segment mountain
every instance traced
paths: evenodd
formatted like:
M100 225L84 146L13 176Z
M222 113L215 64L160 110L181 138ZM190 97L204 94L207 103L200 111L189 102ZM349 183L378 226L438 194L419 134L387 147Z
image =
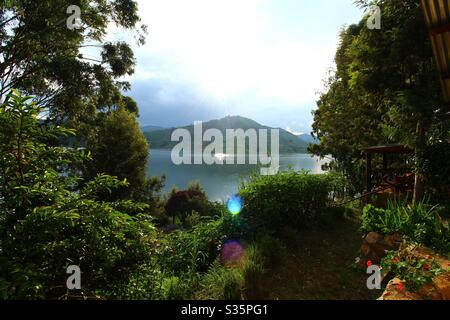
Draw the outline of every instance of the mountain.
M238 116L232 116L203 123L203 132L209 129L217 129L221 131L224 137L227 129L242 129L245 131L249 129L257 129L255 130L265 129L269 130L274 128L262 125L250 119ZM300 139L296 136L283 129L279 129L280 135L280 152L285 153L300 153L307 152L308 143ZM171 149L179 142L171 142L171 136L175 128L170 129L168 129L146 132L144 132L150 144L151 148L158 149ZM194 125L182 127L190 132L193 138ZM268 135L269 135L268 141L270 147L270 130Z
M298 135L298 138L303 141L309 144L318 144L320 143L318 139L314 137L310 134L300 134L302 135Z
M166 128L162 127L149 125L147 126L145 126L141 127L141 128L144 133L149 132L164 130Z

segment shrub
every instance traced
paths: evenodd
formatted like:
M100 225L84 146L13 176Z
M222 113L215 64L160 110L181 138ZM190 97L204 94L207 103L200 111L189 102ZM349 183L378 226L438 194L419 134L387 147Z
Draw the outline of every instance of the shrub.
M184 297L184 289L182 284L179 278L175 276L171 276L173 277L164 278L162 282L161 289L162 294L161 297L162 300L182 300Z
M211 267L209 271L202 278L199 292L195 295L197 299L227 300L238 300L242 299L242 293L243 279L240 270L235 268L224 268L217 260Z
M92 182L81 181L73 167L74 164L81 164L89 158L83 151L55 146L47 143L65 136L74 135L73 131L58 127L49 127L38 120L41 109L31 102L31 98L22 96L15 90L0 107L0 167L2 172L0 181L0 296L12 299L49 299L66 297L66 268L70 265L78 265L82 272L82 291L76 294L85 297L127 297L130 279L149 261L154 247L156 232L148 217L141 214L149 207L129 201L108 202L100 201L99 196L127 186L126 182L104 175L97 176Z
M160 248L157 255L158 263L163 270L176 274L195 272L206 272L219 255L223 241L227 238L225 226L226 217L216 218L205 218L190 230L179 230L166 235L161 235Z
M264 287L263 283L265 270L265 260L258 246L254 244L247 246L241 269L244 282L244 295L247 300L255 300L262 299L264 295Z
M330 178L326 175L311 175L304 172L285 172L272 176L253 176L248 183L244 184L239 193L242 197L245 205L242 214L242 219L247 225L247 229L257 234L266 233L280 235L283 227L289 225L297 229L304 228L316 223L321 212L326 206L329 199L330 185Z
M446 212L448 217L450 217L450 178L449 180L450 172L450 167L448 164L450 157L450 141L446 141L444 140L427 146L423 153L423 157L420 157L419 166L426 176L426 183L428 190L427 190L435 203L444 204L448 211Z
M4 266L11 289L12 298L59 298L66 293L65 287L66 269L68 265L79 265L82 271L83 296L99 296L116 297L119 290L123 293L131 275L138 270L140 264L147 263L154 246L156 233L148 219L134 218L114 208L114 204L98 203L92 200L77 196L62 199L52 206L36 208L22 220L16 223L13 230L9 231L2 244L3 248L10 258Z
M396 203L390 202L387 209L382 209L369 205L364 208L362 230L366 232L378 232L388 234L399 233L409 238L413 241L430 247L441 252L450 252L450 232L449 228L445 226L439 214L441 209L436 206L430 206L423 202L408 205L401 203Z
M199 183L191 183L187 190L179 191L175 189L171 192L170 196L165 205L166 214L172 218L172 223L175 224L177 217L186 228L191 226L187 220L189 216L194 212L203 217L213 217L222 213L220 204L211 202L209 201L205 192Z
M256 241L257 244L262 256L264 257L265 265L269 267L275 266L281 262L286 254L286 248L284 244L280 240L275 238L268 235L265 235Z
M192 190L188 190L182 191L173 192L167 202L165 208L167 215L171 216L173 220L173 225L177 216L184 225L187 217L193 210L197 212L202 211L203 207L206 206L207 198L206 200L206 195L198 191Z
M348 178L341 174L334 171L332 171L328 174L330 186L330 196L331 196L333 200L341 199L345 199L349 197L350 196L352 192L351 193L352 188L351 183L348 179Z
M86 145L92 154L92 161L85 162L85 176L89 179L93 179L98 173L102 173L117 177L121 180L126 179L129 183L128 188L121 188L105 194L105 200L114 200L127 198L131 197L134 193L141 195L145 188L151 196L150 183L146 177L146 171L149 154L149 144L139 126L136 115L122 108L106 113L98 113L98 125L86 139Z
M406 287L409 291L416 292L423 288L426 285L432 283L433 278L445 272L435 260L431 259L425 259L418 257L414 254L415 246L410 246L405 248L404 248L398 252L389 252L387 256L383 259L382 264L383 269L388 270L392 272L406 283Z

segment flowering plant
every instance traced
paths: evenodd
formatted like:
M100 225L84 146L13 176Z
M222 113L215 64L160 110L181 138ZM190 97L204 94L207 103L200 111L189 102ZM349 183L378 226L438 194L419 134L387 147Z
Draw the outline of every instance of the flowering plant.
M385 258L383 259L381 264L383 269L391 271L397 277L405 282L405 287L402 286L399 291L403 291L405 288L409 291L416 292L423 288L426 285L432 283L433 278L445 272L437 262L433 259L425 259L417 256L413 251L417 248L414 246L408 246L397 252L393 251L389 252Z

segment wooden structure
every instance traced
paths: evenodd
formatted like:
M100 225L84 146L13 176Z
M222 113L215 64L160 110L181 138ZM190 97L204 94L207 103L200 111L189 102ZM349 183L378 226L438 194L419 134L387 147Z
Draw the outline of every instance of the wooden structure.
M365 150L365 156L366 170L365 174L366 194L366 204L369 200L369 194L393 194L395 198L398 194L411 192L414 188L414 176L411 170L407 166L407 161L403 159L404 168L391 168L389 158L393 155L404 155L409 157L410 155L414 154L414 150L401 145L387 145L385 146L378 146L367 148ZM374 170L373 165L374 155L382 155L382 167Z

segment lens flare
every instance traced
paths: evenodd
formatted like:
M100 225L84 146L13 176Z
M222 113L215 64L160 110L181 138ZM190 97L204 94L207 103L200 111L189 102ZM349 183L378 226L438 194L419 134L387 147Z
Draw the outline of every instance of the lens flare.
M241 213L241 212L243 208L243 202L242 198L236 195L234 196L233 196L228 200L227 205L228 210L231 214L235 216Z
M227 241L223 246L221 254L221 260L223 265L232 265L239 264L241 261L244 255L244 249L241 244L237 241Z

